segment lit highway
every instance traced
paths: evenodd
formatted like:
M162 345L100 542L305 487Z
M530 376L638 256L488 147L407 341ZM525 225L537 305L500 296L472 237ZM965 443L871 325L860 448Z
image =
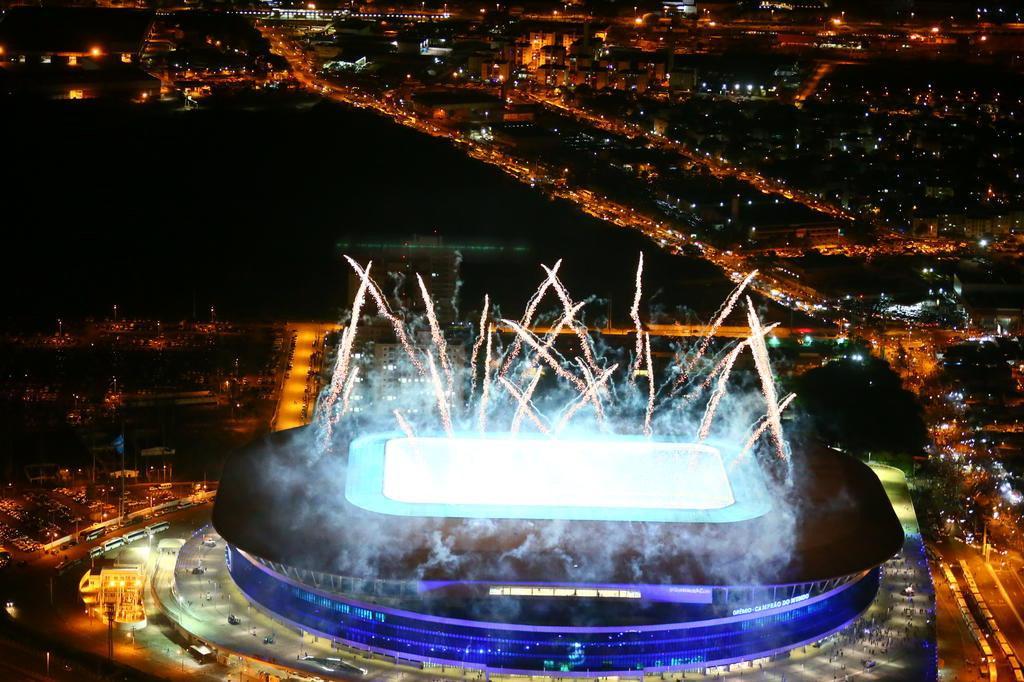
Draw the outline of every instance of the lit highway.
M360 108L372 109L398 123L430 136L448 139L466 151L472 158L494 165L524 183L535 187L544 171L493 147L480 145L457 132L422 119L386 100L317 77L311 59L281 31L271 27L262 26L261 30L271 43L275 51L289 61L296 79L309 89L333 100ZM708 244L694 240L663 222L644 215L632 208L586 189L561 187L554 185L546 188L552 196L571 201L587 214L617 226L640 231L665 249L676 252L687 246L694 246L703 257L721 267L734 282L738 282L752 268L740 254L730 251L722 251ZM829 298L806 287L777 279L769 273L762 273L751 285L755 291L784 305L809 313L823 315L829 307Z

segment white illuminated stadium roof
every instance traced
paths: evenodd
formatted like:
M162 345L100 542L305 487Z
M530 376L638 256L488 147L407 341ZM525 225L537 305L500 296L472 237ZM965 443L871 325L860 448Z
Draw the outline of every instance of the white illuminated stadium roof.
M465 434L408 438L394 434L374 434L354 440L350 446L345 495L349 502L368 511L392 515L449 518L533 519L690 522L730 522L759 517L771 508L756 460L703 443L655 441L639 436L614 436L551 439L529 436L484 436Z
M555 507L634 509L680 509L699 510L720 509L735 503L732 491L719 451L711 446L683 443L607 440L562 440L458 438L414 438L388 439L384 450L383 496L401 503L459 506L495 505L538 508Z

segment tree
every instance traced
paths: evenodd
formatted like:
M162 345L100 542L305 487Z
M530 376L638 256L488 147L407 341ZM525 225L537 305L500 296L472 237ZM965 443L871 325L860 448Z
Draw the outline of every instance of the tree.
M811 428L822 440L856 454L881 453L919 454L927 443L927 431L915 396L902 388L899 377L886 362L864 355L855 355L850 358L838 359L797 377L796 383L799 405L809 422Z

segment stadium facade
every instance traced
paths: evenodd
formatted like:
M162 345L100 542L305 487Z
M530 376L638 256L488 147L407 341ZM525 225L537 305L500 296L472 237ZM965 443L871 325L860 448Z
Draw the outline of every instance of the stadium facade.
M238 452L229 461L214 510L214 525L227 542L228 570L239 588L254 602L295 628L419 667L446 665L500 672L581 676L707 668L780 655L844 628L870 605L879 589L880 565L900 549L903 531L875 474L859 461L825 449L796 458L794 484L782 494L765 483L756 464L712 447L659 443L645 461L637 438L570 443L606 468L616 468L617 453L632 453L628 468L636 476L588 477L586 483L606 504L566 494L561 505L550 480L561 481L579 461L563 460L537 443L518 450L543 456L514 459L499 442L471 442L449 449L444 439L423 439L412 456L402 438L388 434L356 439L342 453L310 457L310 430L294 428ZM677 485L644 479L669 477L676 457L686 458L692 505L675 505L657 495ZM464 456L481 451L498 463L498 485L489 484ZM524 497L506 491L536 481Z

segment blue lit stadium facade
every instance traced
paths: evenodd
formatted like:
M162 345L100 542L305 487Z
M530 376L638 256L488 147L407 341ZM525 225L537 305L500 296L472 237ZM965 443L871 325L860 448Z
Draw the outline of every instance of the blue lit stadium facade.
M584 627L516 624L449 618L360 601L301 581L299 575L326 587L332 583L324 577L276 566L229 547L229 567L236 584L256 603L303 630L349 645L413 663L461 666L507 672L555 672L581 675L642 670L697 669L774 656L796 647L822 639L856 619L873 600L878 589L880 568L847 580L826 583L750 589L714 588L717 602L730 592L744 596L725 605L680 606L680 612L722 613L720 617L643 625ZM751 598L758 599L779 591L792 597L745 607L735 605Z

